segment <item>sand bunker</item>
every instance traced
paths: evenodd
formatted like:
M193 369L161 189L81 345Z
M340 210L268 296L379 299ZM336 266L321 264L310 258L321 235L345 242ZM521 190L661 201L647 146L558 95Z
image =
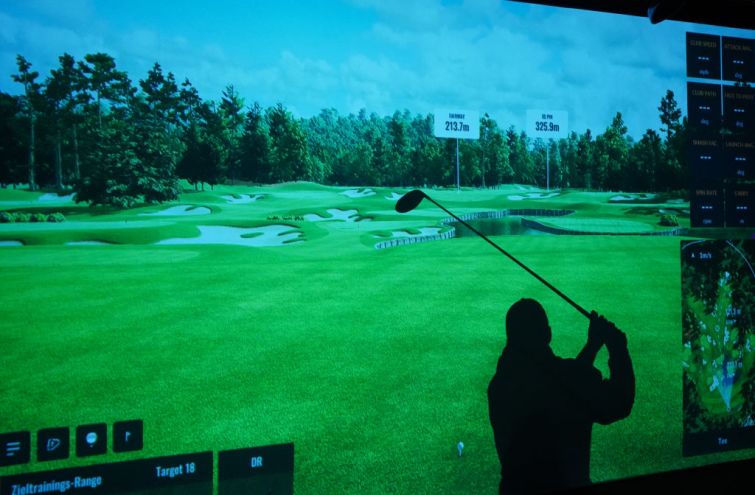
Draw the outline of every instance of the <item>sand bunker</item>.
M419 237L435 235L439 233L441 229L437 228L426 227L424 228L420 228L418 234L409 233L409 232L401 230L399 231L393 231L390 235L394 238ZM378 235L374 237L379 237Z
M253 247L261 247L280 246L301 241L301 232L288 225L270 225L261 227L245 228L222 226L198 226L200 233L199 237L189 238L176 238L160 241L155 244L226 244Z
M555 192L551 193L530 193L523 195L509 195L508 198L510 200L516 201L532 199L546 199L554 197L559 195L561 193Z
M207 215L211 213L210 209L206 207L196 207L192 205L178 205L158 212L146 213L140 213L139 216L185 216Z
M258 194L253 196L249 194L239 194L237 198L233 195L224 195L220 197L226 200L230 204L245 204L252 203L264 197Z
M392 192L390 196L385 196L385 200L386 199L393 201L396 201L402 197L404 195L394 192Z
M353 189L342 192L341 194L345 195L351 198L359 198L371 196L377 194L373 190L369 188L363 189Z
M645 200L656 198L656 194L629 194L627 195L617 195L610 198L610 201L624 201Z
M24 245L21 241L13 240L0 240L0 247L5 246L22 246Z
M91 240L89 241L70 241L65 243L65 245L76 246L84 246L107 245L114 245L111 243Z
M50 202L54 201L65 202L69 202L73 201L74 194L64 195L66 196L60 196L54 193L46 193L39 197L37 201L44 202Z
M304 220L316 222L321 221L342 221L346 222L369 221L369 219L358 216L358 210L353 209L349 210L342 210L333 208L327 210L327 213L331 215L331 218L323 217L317 214L308 214L304 215Z

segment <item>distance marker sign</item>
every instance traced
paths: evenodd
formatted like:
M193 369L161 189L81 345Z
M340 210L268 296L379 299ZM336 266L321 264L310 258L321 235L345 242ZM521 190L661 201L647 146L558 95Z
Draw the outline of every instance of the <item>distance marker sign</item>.
M479 116L479 112L463 110L436 110L434 114L434 136L440 138L473 139L479 139L480 133Z
M552 139L568 138L568 112L564 111L542 110L527 110L526 131L528 136L533 138Z

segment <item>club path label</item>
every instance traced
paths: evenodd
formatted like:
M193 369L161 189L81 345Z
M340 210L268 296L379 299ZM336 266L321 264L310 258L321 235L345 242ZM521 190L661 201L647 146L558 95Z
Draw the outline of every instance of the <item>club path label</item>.
M693 134L698 135L717 133L720 127L720 123L722 110L721 101L721 84L688 83L688 111L689 121Z
M441 109L434 112L434 136L440 138L473 139L479 139L480 135L479 112L466 110L455 110Z

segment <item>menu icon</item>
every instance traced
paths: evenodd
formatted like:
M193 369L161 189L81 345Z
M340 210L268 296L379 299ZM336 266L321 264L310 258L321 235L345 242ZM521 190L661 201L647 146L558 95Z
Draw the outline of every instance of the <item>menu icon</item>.
M30 460L30 432L19 432L0 434L0 467L28 463Z

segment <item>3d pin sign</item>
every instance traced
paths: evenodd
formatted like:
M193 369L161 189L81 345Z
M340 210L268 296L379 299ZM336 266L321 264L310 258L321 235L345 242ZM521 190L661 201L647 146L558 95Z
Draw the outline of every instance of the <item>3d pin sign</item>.
M527 111L526 120L526 132L529 137L547 139L559 139L568 137L569 125L568 112L564 111L535 109Z

